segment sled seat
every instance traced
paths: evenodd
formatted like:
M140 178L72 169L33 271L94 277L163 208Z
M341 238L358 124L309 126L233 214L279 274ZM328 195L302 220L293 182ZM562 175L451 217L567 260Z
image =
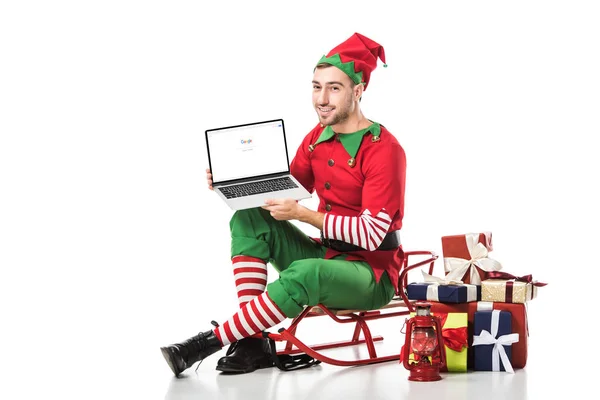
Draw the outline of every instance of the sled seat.
M406 307L406 304L403 299L399 296L395 296L389 303L381 307L379 310L390 309L388 308ZM337 316L350 314L364 312L364 310L328 309L329 312ZM326 315L327 313L320 304L311 308L310 314L315 314L314 316L322 315Z

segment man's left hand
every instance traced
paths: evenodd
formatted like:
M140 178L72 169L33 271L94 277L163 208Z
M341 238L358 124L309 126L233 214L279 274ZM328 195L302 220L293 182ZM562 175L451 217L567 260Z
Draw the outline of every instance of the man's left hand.
M296 200L287 198L288 199L267 199L264 206L262 208L269 211L272 217L277 220L299 220L301 211L303 207L299 205Z

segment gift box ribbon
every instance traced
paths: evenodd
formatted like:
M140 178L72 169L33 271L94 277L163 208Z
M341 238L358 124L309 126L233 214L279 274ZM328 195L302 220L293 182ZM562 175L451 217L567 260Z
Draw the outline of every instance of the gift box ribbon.
M547 283L537 281L533 279L531 274L525 275L519 277L506 272L496 271L490 271L486 273L486 279L500 279L507 280L505 290L505 302L512 302L512 297L514 282L517 281L526 283L531 284L535 287L542 287L547 285ZM529 301L533 299L535 294L533 288L532 288Z
M494 302L480 301L478 301L476 307L476 311L493 311L494 309ZM528 323L528 319L526 316L525 320L526 326L525 328L527 336L529 336ZM527 311L526 307L525 309L525 313Z
M469 284L464 284L461 280L445 279L440 278L429 274L422 270L421 270L425 283L431 283L427 288L427 299L439 299L438 290L439 285L459 285L467 287L467 301L473 301L477 300L477 286Z
M492 371L500 371L500 361L506 372L514 373L512 366L504 348L505 345L509 345L519 341L519 334L515 333L504 335L497 338L499 322L500 312L499 310L492 310L491 328L491 332L484 330L481 331L480 335L474 336L472 346L493 344L492 355Z
M445 313L436 313L435 315L439 317L441 321L442 331L442 335L443 341L445 346L457 352L461 352L463 348L468 348L468 338L467 327L449 328L442 328L445 324L448 315Z
M454 257L444 257L445 270L447 271L446 278L449 280L462 280L465 275L470 274L470 283L476 285L481 285L481 277L477 270L476 266L485 272L497 271L503 268L499 262L488 257L488 250L483 244L479 243L479 234L473 233L465 235L467 248L470 256L470 260Z
M496 271L490 271L486 273L486 279L501 279L517 281L528 283L530 283L534 286L538 286L538 287L547 285L547 283L537 281L533 279L531 274L525 275L519 277L506 272Z

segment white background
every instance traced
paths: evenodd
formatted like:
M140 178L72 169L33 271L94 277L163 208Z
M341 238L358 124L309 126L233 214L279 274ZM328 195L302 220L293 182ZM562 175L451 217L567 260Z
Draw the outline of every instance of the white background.
M585 363L588 347L596 348L596 333L581 347L565 344L568 333L581 332L568 318L576 309L592 319L597 259L598 194L596 137L600 131L600 42L599 8L594 1L436 1L398 2L380 1L229 2L123 1L4 1L0 7L0 301L2 354L0 385L13 398L28 398L32 392L72 398L79 389L89 391L86 398L128 397L125 387L115 394L108 388L122 377L145 376L147 368L161 372L134 391L149 391L142 398L163 398L169 375L157 347L181 340L209 327L210 319L225 320L237 306L229 265L229 209L205 184L206 159L204 129L280 117L285 120L291 154L317 121L311 105L312 68L322 55L357 31L384 45L389 68L377 67L361 104L366 117L385 125L402 143L408 158L405 217L402 238L406 249L429 249L441 253L440 236L492 230L495 250L489 255L503 263L505 272L528 274L549 284L530 305L531 336L547 339L556 376L570 364Z

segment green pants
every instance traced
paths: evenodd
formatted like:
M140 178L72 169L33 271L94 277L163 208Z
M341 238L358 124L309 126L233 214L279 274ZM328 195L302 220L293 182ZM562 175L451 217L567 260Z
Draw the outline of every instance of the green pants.
M365 261L346 261L343 255L330 259L325 259L326 248L315 242L297 227L288 221L278 221L272 218L269 212L260 208L255 208L235 212L230 222L231 236L231 256L244 255L258 258L270 263L279 273L279 278L266 286L269 296L290 319L297 316L306 305L311 306L322 304L330 308L371 310L379 308L389 302L394 294L394 289L386 272L378 282L375 281L374 273Z

